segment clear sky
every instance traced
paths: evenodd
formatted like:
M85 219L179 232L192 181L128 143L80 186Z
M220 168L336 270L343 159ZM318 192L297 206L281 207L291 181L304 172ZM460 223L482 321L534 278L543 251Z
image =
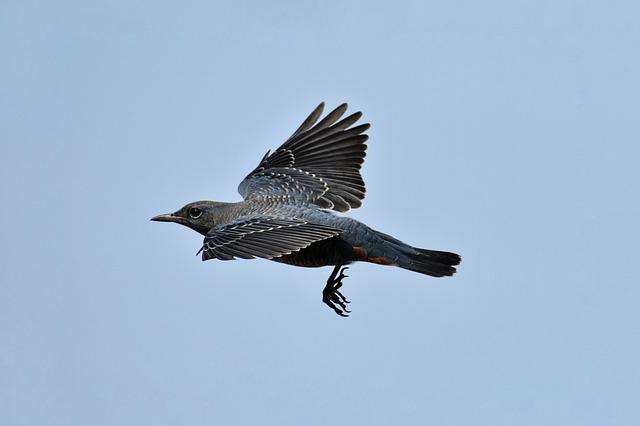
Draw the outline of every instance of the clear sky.
M640 282L638 278L639 196L640 7L637 1L521 1L319 2L113 1L109 2L2 0L0 12L0 425L17 425L607 425L640 424ZM354 312L349 319L339 318L321 303L321 291L330 270L297 268L266 261L202 262L195 255L202 237L178 225L149 222L150 217L198 199L238 201L237 185L268 149L277 147L323 99L330 108L346 100L372 124L364 176L368 189L363 207L350 215L416 246L460 252L464 260L455 278L434 279L407 271L368 264L353 264L344 289Z

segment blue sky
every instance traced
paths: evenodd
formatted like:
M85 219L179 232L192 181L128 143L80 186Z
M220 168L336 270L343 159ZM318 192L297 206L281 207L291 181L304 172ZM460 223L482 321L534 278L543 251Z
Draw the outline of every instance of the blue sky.
M3 224L0 241L0 423L4 425L173 425L177 424L274 425L425 425L624 425L640 423L640 320L637 270L640 206L638 199L638 129L640 9L636 1L557 1L292 2L48 2L4 0L0 5L0 219ZM266 261L202 262L195 256L202 238L186 228L147 221L197 199L237 201L236 186L268 149L277 147L321 100L331 107L346 101L372 123L367 160L362 171L369 190L363 206L349 215L416 246L460 252L464 260L455 278L438 280L397 269L356 263L343 291L353 301L351 318L338 318L321 303L321 290L331 269L294 268Z

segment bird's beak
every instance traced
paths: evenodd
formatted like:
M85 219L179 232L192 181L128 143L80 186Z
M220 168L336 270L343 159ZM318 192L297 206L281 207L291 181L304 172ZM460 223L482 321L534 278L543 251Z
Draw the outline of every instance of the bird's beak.
M154 217L149 220L153 221L166 222L171 222L180 223L182 222L182 218L173 214L162 214Z

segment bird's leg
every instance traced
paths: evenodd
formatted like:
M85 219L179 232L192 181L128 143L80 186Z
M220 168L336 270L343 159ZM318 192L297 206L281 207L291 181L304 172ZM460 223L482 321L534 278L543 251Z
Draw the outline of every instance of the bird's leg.
M335 311L339 316L347 317L350 312L346 307L346 304L350 303L339 290L343 286L342 279L348 277L343 273L349 267L342 267L342 265L336 265L327 281L325 288L323 290L323 302Z

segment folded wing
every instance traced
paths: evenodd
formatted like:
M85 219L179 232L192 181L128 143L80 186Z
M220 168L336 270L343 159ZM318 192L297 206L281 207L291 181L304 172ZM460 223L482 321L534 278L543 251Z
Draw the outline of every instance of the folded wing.
M271 154L268 152L257 167L240 183L238 191L247 200L259 198L266 199L276 202L314 204L322 208L344 211L361 206L365 193L365 185L360 173L360 169L365 157L367 135L363 134L371 125L365 124L352 127L361 117L363 113L357 112L342 119L347 109L347 104L342 104L318 122L325 105L321 103L284 144Z
M203 246L200 251L204 260L215 258L223 260L232 260L236 258L248 259L259 258L271 259L298 251L317 241L323 240L340 234L340 230L326 226L310 223L302 219L261 216L246 218L218 227L212 228L205 237Z

